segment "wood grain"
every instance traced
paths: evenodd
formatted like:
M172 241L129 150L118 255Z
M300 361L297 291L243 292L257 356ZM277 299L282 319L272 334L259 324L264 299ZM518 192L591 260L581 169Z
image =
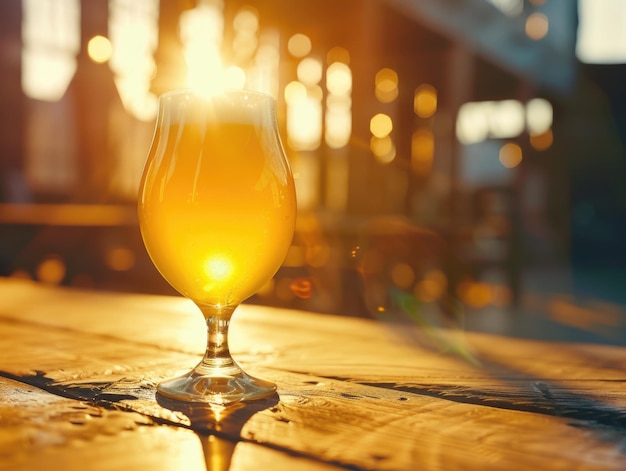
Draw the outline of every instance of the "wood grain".
M220 411L225 417L218 421L213 410L202 409L173 411L155 402L154 387L158 380L189 368L199 360L204 335L202 321L191 304L176 298L80 292L12 281L0 283L0 374L109 410L115 408L140 415L164 426L185 428L258 447L266 453L294 459L303 470L323 466L381 470L518 469L626 469L625 349L596 345L554 344L473 334L463 335L476 361L443 354L415 341L413 334L377 322L244 305L233 320L232 344L235 357L253 373L278 382L278 398L236 410Z
M32 387L0 377L0 465L1 470L28 470L41 469L54 470L75 469L108 470L142 468L154 470L172 470L183 464L187 470L205 470L205 463L199 438L193 431L178 427L159 426L150 418L138 413L108 410L91 403L73 400L53 395Z

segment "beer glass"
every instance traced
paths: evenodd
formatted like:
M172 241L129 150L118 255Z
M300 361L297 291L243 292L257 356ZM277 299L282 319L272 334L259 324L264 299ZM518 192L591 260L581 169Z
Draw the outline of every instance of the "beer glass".
M182 376L159 383L156 392L170 399L224 405L271 395L277 390L275 384L247 375L231 357L228 346L228 330L231 317L239 304L257 291L272 278L280 266L291 243L295 224L296 202L293 178L280 139L277 125L274 98L261 93L242 90L229 90L210 97L197 95L187 90L167 92L160 97L155 131L143 174L138 197L138 213L142 237L149 256L161 274L178 292L194 301L206 320L208 335L205 355L195 368Z

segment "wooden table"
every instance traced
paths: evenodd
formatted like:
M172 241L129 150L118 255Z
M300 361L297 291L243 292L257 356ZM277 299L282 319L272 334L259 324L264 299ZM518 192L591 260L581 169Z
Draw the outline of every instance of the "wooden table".
M401 332L377 321L243 305L233 320L231 345L235 358L250 372L277 382L278 395L237 408L177 407L155 400L155 383L191 367L199 360L206 339L203 320L190 302L180 298L79 291L50 287L24 281L0 279L0 470L122 470L139 468L152 470L560 470L626 470L626 349L607 346L540 342L469 333L465 335L472 357L439 353L411 339L409 327Z

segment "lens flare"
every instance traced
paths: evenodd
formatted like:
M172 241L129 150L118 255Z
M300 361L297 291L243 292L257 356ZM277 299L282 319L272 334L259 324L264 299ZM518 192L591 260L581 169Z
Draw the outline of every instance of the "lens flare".
M216 281L223 281L227 279L233 272L233 267L231 262L228 258L221 256L216 256L206 261L205 266L205 271L209 279Z

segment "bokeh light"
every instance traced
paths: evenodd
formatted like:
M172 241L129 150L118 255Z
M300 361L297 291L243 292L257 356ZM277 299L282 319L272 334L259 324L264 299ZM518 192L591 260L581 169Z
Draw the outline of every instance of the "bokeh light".
M236 13L233 19L233 28L235 32L233 40L233 61L238 64L243 64L251 59L258 45L257 33L259 28L259 21L258 12L253 8L249 6L245 6ZM226 77L226 83L231 84L229 77Z
M501 148L499 152L499 160L502 165L507 168L513 168L518 166L522 162L523 156L522 150L520 146L514 143L505 143Z
M349 142L352 130L352 116L349 104L344 107L337 107L327 106L325 117L325 142L330 148L337 149L341 148L347 145Z
M544 13L535 12L530 14L526 20L525 26L525 30L526 34L530 39L537 40L543 39L548 33L549 29L549 22L548 18Z
M287 104L295 103L302 100L306 99L307 95L307 90L305 85L297 81L293 81L285 86L284 91L284 97Z
M459 110L456 123L456 133L457 137L461 143L468 144L484 141L489 136L489 125L488 116L484 111L483 103L469 102L462 105Z
M335 95L343 95L349 93L352 87L352 74L349 66L340 62L336 62L327 67L326 78L326 86L329 92Z
M105 37L100 35L96 35L89 40L87 47L87 51L89 56L91 60L97 63L104 63L108 61L112 56L113 51L111 43L109 39Z
M552 130L549 129L542 133L536 134L531 133L529 138L531 146L538 151L542 151L546 150L552 146L553 142L553 135Z
M440 270L434 269L427 272L422 279L415 284L413 292L417 299L423 302L434 302L440 299L446 292L448 282L445 274Z
M387 136L392 132L393 128L393 123L391 117L383 113L379 113L371 118L370 123L370 130L371 134L378 138L383 138Z
M374 136L371 137L370 142L370 149L377 161L384 164L388 164L394 160L396 156L396 150L395 146L391 137L387 135L381 138Z
M307 87L300 82L291 82L285 89L285 98L287 105L287 141L290 147L294 150L314 150L318 148L321 142L323 127L322 100L322 92L319 86Z
M301 33L297 33L290 37L287 44L287 48L290 54L295 57L304 57L310 53L312 48L312 44L310 38L306 35Z
M329 262L330 256L330 247L325 244L319 243L311 245L306 248L305 259L307 264L312 267L317 268L325 266Z
M391 269L391 277L394 284L399 287L404 289L408 288L413 284L415 277L415 273L412 267L408 263L400 262L394 265Z
M128 271L135 265L136 257L132 250L124 247L113 247L106 252L105 259L106 266L115 271Z
M66 266L62 256L55 254L49 254L36 266L35 272L37 280L42 282L56 285L62 282L66 273Z
M422 84L415 90L414 97L414 111L416 115L422 118L429 118L435 114L437 110L437 91L432 85L426 84Z
M459 284L457 288L457 293L461 301L468 306L474 308L483 308L490 304L493 300L492 291L490 285L486 283L468 280Z
M395 100L398 95L398 75L395 70L388 68L383 68L376 73L375 78L375 97L382 103L389 103Z
M490 136L496 138L508 138L518 136L524 131L525 125L525 119L524 106L518 100L504 100L491 103L491 109L489 113L489 122Z
M310 86L317 85L321 80L323 71L322 70L322 63L317 59L310 57L308 57L301 60L297 67L297 77L299 81L305 85Z
M411 147L411 166L413 171L418 175L425 176L429 174L432 167L434 156L435 141L433 132L429 129L422 128L415 131L412 136Z
M548 100L541 98L533 98L526 105L526 124L527 128L530 133L539 134L545 132L552 126L553 118L553 109L551 104Z
M233 26L235 30L239 33L243 32L248 33L256 33L259 27L259 21L258 12L250 6L246 6L237 12L233 19Z
M330 65L337 62L342 63L348 65L350 64L350 54L348 50L339 46L337 46L330 49L327 53L326 62Z

